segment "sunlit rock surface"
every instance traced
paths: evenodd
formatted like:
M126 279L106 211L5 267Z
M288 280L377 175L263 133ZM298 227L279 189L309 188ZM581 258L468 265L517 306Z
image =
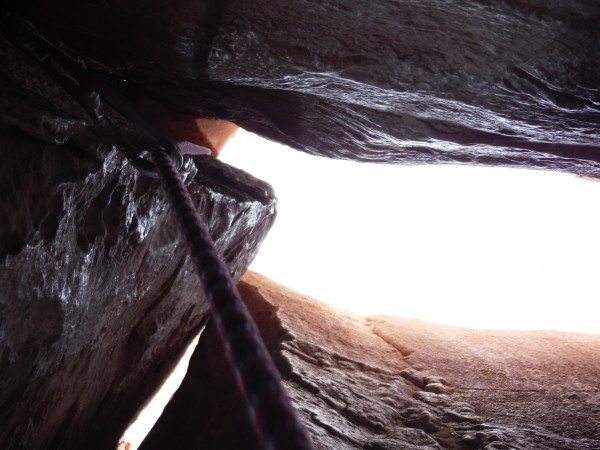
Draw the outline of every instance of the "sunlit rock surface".
M5 125L0 131L0 358L0 449L115 449L117 440L139 407L160 383L207 316L207 304L158 181L140 176L119 152L82 147L70 142L64 145L46 144ZM269 186L208 156L201 159L198 168L189 163L186 172L187 182L196 204L235 278L240 277L273 222L275 201Z
M503 2L446 0L352 0L292 0L284 2L232 0L228 1L164 0L57 1L50 3L31 0L19 3L19 8L48 30L55 32L81 53L94 56L122 76L189 112L232 120L247 129L314 154L360 160L411 164L458 163L533 167L600 175L600 45L600 4L595 0L508 0Z
M318 449L359 449L382 450L413 449L481 449L592 450L600 447L600 336L557 332L515 332L483 331L437 325L422 321L382 316L369 318L341 311L277 284L257 274L248 272L240 284L240 289L280 367L287 388ZM188 376L143 446L143 450L170 448L192 449L208 443L208 448L225 449L254 448L250 430L222 357L215 352L217 341L213 330L210 337L200 343L192 360Z

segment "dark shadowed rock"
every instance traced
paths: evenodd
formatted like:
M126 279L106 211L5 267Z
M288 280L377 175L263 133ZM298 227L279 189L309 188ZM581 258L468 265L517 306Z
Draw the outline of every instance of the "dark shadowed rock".
M13 17L0 25L0 312L0 449L113 449L129 421L159 385L207 318L208 306L158 181L138 174L119 150L144 147L148 142L141 129L101 101L102 117L94 120L85 107L85 98L71 92L58 80L69 63L44 55ZM235 280L254 257L275 216L275 198L269 185L205 155L186 162L183 173L194 201Z
M0 136L0 335L0 449L113 449L127 424L160 383L206 319L208 307L158 182L137 173L119 151L105 144L112 137L88 126L70 99L54 89L44 72L18 62L13 64L12 85L2 85ZM199 157L195 164L189 159L184 172L191 194L234 278L238 278L255 255L275 216L275 201L269 186L210 157ZM11 52L17 58L19 53L4 42L4 56ZM136 138L135 130L121 128L120 133ZM19 79L20 71L29 72L29 77ZM4 64L0 72L8 73Z
M207 315L207 304L158 182L138 175L117 151L105 153L103 161L72 145L45 145L28 137L5 129L0 136L0 178L2 182L0 242L0 443L2 449L91 448L114 448L118 438L139 407L162 381ZM234 276L238 278L257 251L274 218L274 201L268 186L207 156L198 169L189 165L186 177L195 201Z
M600 110L600 6L596 0L509 0L504 2L444 0L407 1L333 0L248 1L240 0L218 1L172 0L87 1L61 0L51 3L31 0L20 3L20 9L47 30L56 33L82 54L95 56L119 75L134 81L146 92L196 114L230 119L247 129L314 154L359 160L413 164L458 163L514 166L600 174L599 138Z
M240 289L278 363L289 392L318 449L388 449L507 449L574 450L599 448L600 398L600 336L558 332L492 332L437 325L417 320L388 317L367 318L339 310L279 285L257 274L248 272L240 284ZM189 374L142 448L148 450L168 448L193 449L207 442L215 449L255 448L247 421L239 412L242 407L221 355L216 355L214 337L202 340L191 360Z

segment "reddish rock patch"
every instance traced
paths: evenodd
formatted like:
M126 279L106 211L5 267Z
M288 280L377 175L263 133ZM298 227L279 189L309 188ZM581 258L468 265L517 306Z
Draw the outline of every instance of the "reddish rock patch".
M238 286L279 366L290 394L318 449L401 449L595 449L600 448L598 430L600 422L600 336L555 332L504 332L466 329L439 325L417 320L381 316L370 318L343 311L277 284L258 274L248 271ZM188 377L145 443L144 450L162 448L176 435L180 449L187 449L210 441L210 448L255 448L247 423L240 411L241 403L226 375L226 366L215 367L214 342L208 336L199 346L192 360L193 374L200 368L205 374L199 378Z

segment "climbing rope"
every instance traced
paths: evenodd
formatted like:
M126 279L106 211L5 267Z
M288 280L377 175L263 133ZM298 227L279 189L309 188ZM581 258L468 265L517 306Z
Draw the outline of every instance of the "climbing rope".
M221 336L228 359L234 370L239 387L246 400L257 435L264 448L270 450L308 450L313 448L309 438L298 418L284 389L278 372L266 348L258 330L230 276L227 268L215 247L206 228L197 211L179 173L176 169L167 151L162 147L155 147L151 152L154 163L185 238L189 247L191 258L202 283L211 308L212 317Z
M126 97L121 94L109 77L86 69L70 61L68 56L55 48L39 34L30 23L13 15L2 17L3 28L19 34L42 52L49 54L72 76L68 80L30 52L27 45L16 43L51 74L69 94L73 96L88 112L92 121L108 120L100 110L100 100L104 101L156 143L149 151L155 165L141 158L141 151L126 154L132 163L145 174L159 177L165 190L190 251L191 258L209 301L211 314L221 337L227 357L249 411L260 445L266 450L311 450L313 446L285 391L279 374L254 322L243 301L197 210L181 177L179 170L183 164L183 158L177 144L166 133L143 117Z

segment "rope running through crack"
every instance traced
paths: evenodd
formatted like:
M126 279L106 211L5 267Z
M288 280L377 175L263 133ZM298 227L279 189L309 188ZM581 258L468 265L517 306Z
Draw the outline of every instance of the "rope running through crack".
M206 228L196 209L179 173L176 169L167 151L162 147L155 147L151 152L153 160L189 248L192 261L201 280L211 308L211 313L222 339L227 356L234 370L238 384L245 398L258 436L264 448L270 450L308 450L313 448L310 440L304 428L300 422L283 387L279 374L266 348L258 330L229 274L228 270L214 245Z

